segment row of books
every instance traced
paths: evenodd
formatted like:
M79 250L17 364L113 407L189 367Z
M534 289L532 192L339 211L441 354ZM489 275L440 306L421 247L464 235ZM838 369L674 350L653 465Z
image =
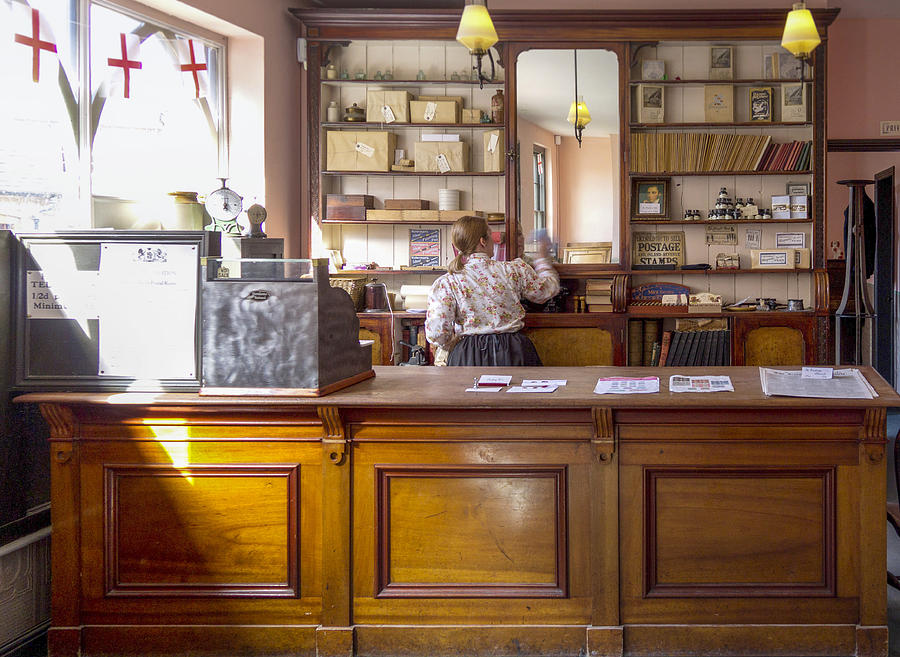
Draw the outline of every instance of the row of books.
M771 135L746 135L715 133L645 133L637 132L631 134L631 166L633 172L704 172L727 171L751 171L757 169L771 141Z
M773 143L767 147L756 170L763 171L804 171L809 169L812 147L812 141L794 141L789 143Z
M667 366L725 366L730 365L730 336L728 330L696 330L694 331L667 331L662 335L659 362Z
M587 312L611 312L613 308L611 298L611 293L612 279L587 279L585 282L585 301Z
M659 338L662 325L661 320L653 319L645 320L629 320L628 325L628 366L656 366L659 362L660 342Z

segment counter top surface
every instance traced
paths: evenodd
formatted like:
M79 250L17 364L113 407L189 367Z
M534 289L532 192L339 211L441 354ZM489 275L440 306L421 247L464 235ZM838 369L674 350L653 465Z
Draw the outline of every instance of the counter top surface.
M870 367L859 367L880 396L872 400L783 397L766 397L762 392L758 367L696 367L666 368L571 367L516 368L436 367L383 367L375 367L375 377L323 397L229 396L203 396L196 393L110 392L42 392L25 394L16 398L16 402L97 405L129 405L277 406L317 406L423 408L579 408L601 406L616 408L744 408L764 405L769 408L862 407L900 407L900 396ZM475 377L483 374L512 375L512 385L518 385L525 379L566 379L568 384L551 393L466 392ZM655 376L660 377L660 392L655 394L597 395L592 392L599 377L620 376ZM668 387L669 377L676 374L691 375L727 375L731 377L735 392L700 393L670 393Z

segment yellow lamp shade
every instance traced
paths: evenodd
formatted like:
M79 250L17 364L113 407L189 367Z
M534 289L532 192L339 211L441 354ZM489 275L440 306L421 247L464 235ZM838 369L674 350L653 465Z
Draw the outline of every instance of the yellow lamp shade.
M497 34L483 0L474 0L476 4L467 4L464 8L456 37L456 40L468 48L470 52L483 54L498 41Z
M793 5L793 9L788 14L786 21L781 44L784 48L796 56L803 58L807 57L821 42L811 12L805 8L805 3L800 2Z
M582 96L579 96L577 100L577 127L584 128L591 122L591 116ZM568 122L574 125L576 124L576 102L573 101L567 117Z

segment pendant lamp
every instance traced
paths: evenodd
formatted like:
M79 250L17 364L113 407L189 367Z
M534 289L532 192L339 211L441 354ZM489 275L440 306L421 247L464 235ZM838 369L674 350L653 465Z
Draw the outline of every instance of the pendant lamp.
M570 108L567 118L568 122L574 125L575 134L580 149L582 142L582 134L583 130L591 121L591 116L582 96L578 94L578 79L577 56L577 49L574 53L575 91L575 98Z
M811 13L806 7L804 2L793 3L793 9L788 13L782 38L781 45L795 56L803 61L807 60L814 49L818 46L821 41Z
M495 74L494 61L489 49L498 41L497 34L487 9L485 0L466 0L456 37L457 41L468 48L471 54L476 55L477 63L474 68L477 72L481 89L485 81L492 81ZM491 74L489 78L482 73L482 59L487 53L491 63Z

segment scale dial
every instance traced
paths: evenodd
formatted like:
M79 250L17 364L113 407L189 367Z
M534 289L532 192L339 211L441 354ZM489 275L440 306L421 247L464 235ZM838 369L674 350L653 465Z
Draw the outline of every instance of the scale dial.
M205 203L206 210L213 219L220 222L230 221L234 221L240 213L242 209L242 197L226 186L225 182L226 178L220 178L222 181L222 187L208 194Z

